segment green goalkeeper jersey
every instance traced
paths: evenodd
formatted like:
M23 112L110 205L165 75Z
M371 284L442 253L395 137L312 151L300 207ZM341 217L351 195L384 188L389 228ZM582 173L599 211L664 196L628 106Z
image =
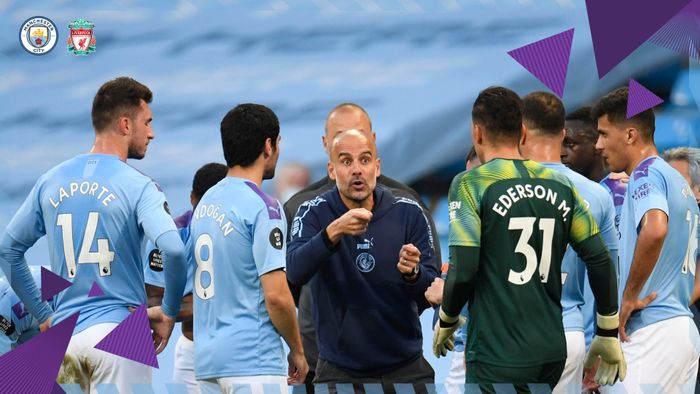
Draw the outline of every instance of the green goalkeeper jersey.
M560 300L562 284L561 263L568 243L575 246L597 234L599 230L573 185L566 177L535 162L527 160L494 159L468 172L463 172L455 177L449 190L449 247L479 247L479 258L473 297L469 302L469 318L466 351L466 360L506 366L530 366L566 359L566 348Z

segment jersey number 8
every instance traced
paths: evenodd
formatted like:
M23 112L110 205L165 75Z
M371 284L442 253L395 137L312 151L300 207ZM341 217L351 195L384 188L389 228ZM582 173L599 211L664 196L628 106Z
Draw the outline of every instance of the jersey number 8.
M213 242L211 236L208 234L202 234L196 239L195 246L194 255L197 265L194 281L195 292L199 298L204 300L212 298L215 294L213 264ZM207 287L203 287L201 278L203 272L207 272L209 277L209 284ZM208 251L206 260L202 258L202 249L206 246Z

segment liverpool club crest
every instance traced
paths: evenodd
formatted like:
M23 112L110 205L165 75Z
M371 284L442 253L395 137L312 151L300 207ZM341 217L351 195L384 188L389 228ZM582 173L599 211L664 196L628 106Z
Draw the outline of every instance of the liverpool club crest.
M90 21L83 19L79 19L69 23L70 34L68 41L68 51L76 55L87 55L95 51L96 40L93 34L94 24Z

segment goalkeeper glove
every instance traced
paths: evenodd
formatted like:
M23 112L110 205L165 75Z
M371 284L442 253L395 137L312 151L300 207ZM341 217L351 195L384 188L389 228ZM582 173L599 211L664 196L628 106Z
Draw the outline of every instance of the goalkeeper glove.
M454 350L454 332L467 321L463 316L451 317L445 314L441 308L439 311L439 318L434 327L433 352L436 357L446 356L448 351Z
M614 315L608 316L597 314L597 325L596 334L591 344L585 364L585 368L591 368L600 356L601 361L595 376L595 382L601 385L613 385L618 380L623 381L626 375L627 366L623 355L618 337L619 317L617 311Z

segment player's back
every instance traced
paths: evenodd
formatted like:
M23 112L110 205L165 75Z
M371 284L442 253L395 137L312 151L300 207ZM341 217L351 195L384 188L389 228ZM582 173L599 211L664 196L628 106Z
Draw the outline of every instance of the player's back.
M640 293L641 298L655 291L658 296L647 307L631 316L627 326L629 334L642 327L663 320L679 316L692 316L688 306L694 282L696 262L698 218L700 213L692 191L682 176L660 157L655 156L646 159L637 166L631 175L623 205L620 230L622 235L620 255L620 298L627 282L642 218L649 209L663 209L668 217L668 230L658 259L652 272Z
M495 159L473 170L457 175L450 189L450 246L480 246L480 258L475 291L469 310L470 316L466 360L509 366L530 366L566 359L566 348L563 330L560 299L561 293L561 261L571 235L578 243L597 231L596 225L582 206L570 181L560 174L532 161Z
M144 233L137 211L139 200L147 198L148 190L157 188L153 181L113 155L87 154L75 157L53 168L40 179L34 190L39 206L32 214L41 215L44 228L35 231L45 231L48 239L52 270L74 284L54 297L54 324L75 313L80 312L76 333L97 323L120 322L129 314L127 306L138 306L146 301L140 250ZM100 287L104 295L87 298L94 282Z
M562 292L563 322L565 331L574 330L584 331L587 345L591 342L595 331L595 308L593 294L589 285L585 263L581 260L571 246L568 246L562 262ZM615 224L615 208L608 192L604 187L565 166L560 163L542 163L546 167L558 171L567 177L573 184L591 215L598 225L601 235L606 246L613 256L613 262L617 261L618 239L617 230Z
M241 178L227 177L207 191L194 211L191 236L194 243L194 256L197 266L194 279L195 307L194 327L195 339L195 374L198 379L204 379L229 376L284 375L284 357L281 339L271 322L265 303L260 278L264 273L285 267L284 250L284 232L286 228L281 207L276 200L266 195L252 182ZM259 258L265 254L261 248L274 251L275 257L269 260ZM273 228L268 227L271 223L275 223Z

